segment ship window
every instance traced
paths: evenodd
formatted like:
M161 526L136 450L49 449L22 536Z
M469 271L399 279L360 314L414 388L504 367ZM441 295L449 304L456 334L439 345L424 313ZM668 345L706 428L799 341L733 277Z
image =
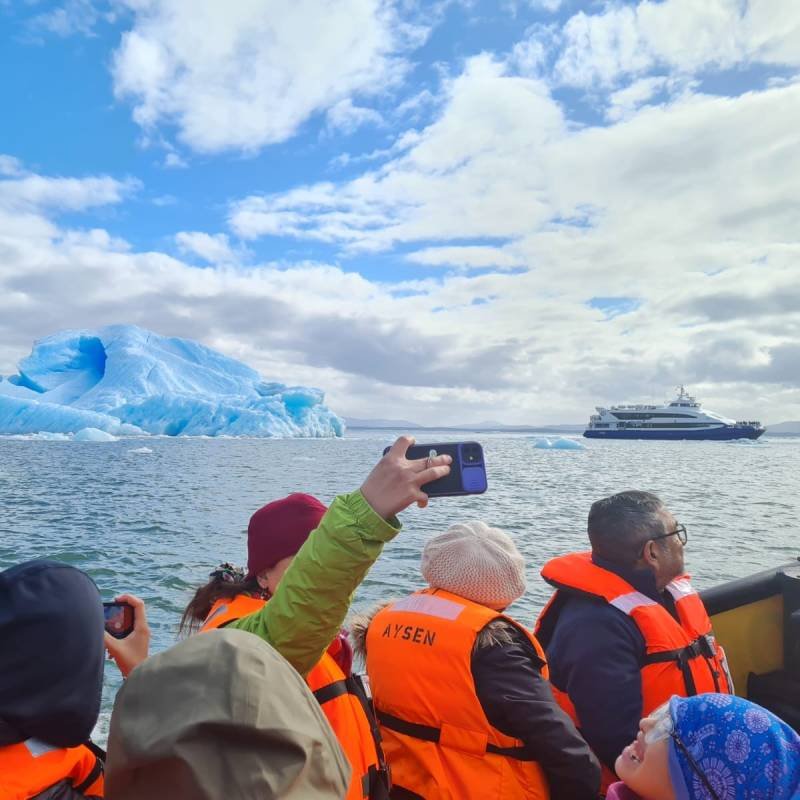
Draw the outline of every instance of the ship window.
M696 419L696 415L677 412L644 412L640 413L630 412L618 412L616 411L612 414L618 419L637 420L663 418L675 418Z

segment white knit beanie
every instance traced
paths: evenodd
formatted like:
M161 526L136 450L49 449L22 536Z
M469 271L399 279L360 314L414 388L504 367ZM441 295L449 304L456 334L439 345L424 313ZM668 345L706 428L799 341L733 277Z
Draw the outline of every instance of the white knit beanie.
M494 609L503 609L522 596L526 587L524 560L511 538L499 529L490 527L481 521L470 521L454 525L445 532L434 537L426 544L422 555L421 570L424 578L432 588L439 588Z

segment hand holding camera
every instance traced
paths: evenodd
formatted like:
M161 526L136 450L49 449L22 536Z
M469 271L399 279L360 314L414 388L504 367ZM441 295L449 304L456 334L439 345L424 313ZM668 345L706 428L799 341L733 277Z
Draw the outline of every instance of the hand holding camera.
M150 630L147 622L144 601L134 595L124 594L115 598L114 603L103 603L106 620L105 645L110 657L115 661L125 679L134 668L149 656Z

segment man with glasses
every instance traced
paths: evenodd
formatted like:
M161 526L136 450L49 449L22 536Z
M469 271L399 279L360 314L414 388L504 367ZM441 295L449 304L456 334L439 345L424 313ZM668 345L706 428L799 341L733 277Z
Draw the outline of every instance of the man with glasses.
M572 718L604 767L603 790L616 779L612 767L623 748L635 738L640 720L674 695L690 696L704 692L733 692L724 654L714 640L708 615L684 572L684 547L687 541L686 526L677 522L658 497L644 491L626 491L595 502L589 511L588 530L592 551L553 558L543 567L542 576L557 589L537 621L536 634L546 652L554 696Z

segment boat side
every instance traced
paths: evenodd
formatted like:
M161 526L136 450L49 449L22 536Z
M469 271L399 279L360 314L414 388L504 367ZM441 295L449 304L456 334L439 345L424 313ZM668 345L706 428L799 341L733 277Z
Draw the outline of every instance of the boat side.
M670 430L658 429L586 429L582 435L587 438L604 439L629 439L666 440L710 440L727 441L741 439L757 440L764 432L766 428L754 426L725 426L703 429L674 429Z

